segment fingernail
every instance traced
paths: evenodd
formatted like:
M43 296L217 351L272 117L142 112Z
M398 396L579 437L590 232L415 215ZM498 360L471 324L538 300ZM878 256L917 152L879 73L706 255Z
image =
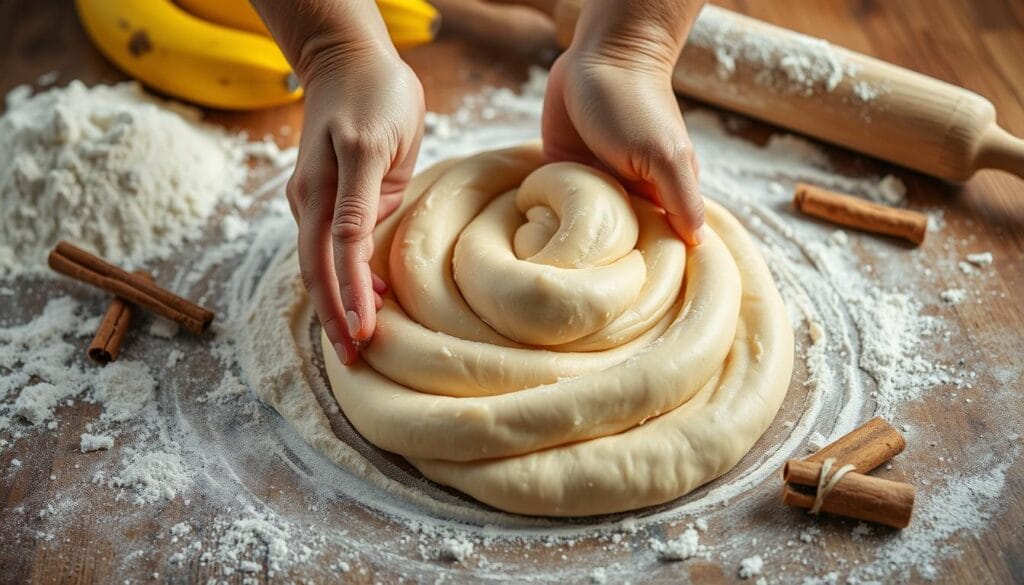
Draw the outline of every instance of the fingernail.
M338 357L343 363L347 361L347 353L342 343L335 343L334 348Z
M693 234L693 240L695 245L700 245L704 241L706 236L705 232L705 228L703 225L697 229Z
M355 340L360 327L360 321L358 316L356 312L352 311L346 311L346 319L349 332L350 336Z

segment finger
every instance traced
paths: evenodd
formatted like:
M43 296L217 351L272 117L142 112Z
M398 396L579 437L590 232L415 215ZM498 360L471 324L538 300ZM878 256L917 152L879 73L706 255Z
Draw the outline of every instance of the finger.
M289 182L289 200L293 203L298 223L298 255L301 279L328 339L339 357L346 363L351 363L357 356L355 347L345 328L344 311L339 294L339 287L333 266L330 234L331 202L333 198L333 184L331 191L326 191L325 184L334 180L333 164L326 169L319 164L298 164L295 178ZM319 153L312 154L310 158L319 158ZM329 198L322 196L325 191L330 193Z
M386 282L379 276L375 273L371 273L372 287L374 291L379 294L382 294L388 291L388 286Z
M682 138L672 141L652 151L648 167L651 176L647 178L653 185L657 201L668 213L670 223L678 234L691 246L699 245L703 239L704 203L698 185L692 149L682 130Z
M375 307L377 311L380 311L383 306L383 299L380 294L379 294L375 291L374 293Z
M384 220L400 207L403 197L403 193L390 193L388 194L382 194L378 206L377 222L379 223Z
M372 231L376 223L381 186L387 161L368 152L348 154L347 160L339 152L338 189L331 230L333 245L335 271L337 275L348 333L356 343L368 340L372 335L375 325L375 306L369 262L373 251Z

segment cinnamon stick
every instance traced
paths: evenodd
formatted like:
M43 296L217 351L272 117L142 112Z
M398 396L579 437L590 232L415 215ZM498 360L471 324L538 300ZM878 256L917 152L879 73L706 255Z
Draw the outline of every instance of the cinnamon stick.
M909 525L913 509L916 491L913 485L874 477L851 471L843 476L824 499L820 510L833 514L881 524L896 528L903 528ZM782 501L785 505L809 509L814 505L815 497L813 489L809 493L796 487L816 488L822 468L822 463L796 460L790 460L785 465L783 472L784 485Z
M140 276L131 274L62 240L51 252L48 259L49 266L54 270L75 279L110 292L132 303L145 308L176 322L194 333L202 333L207 329L214 318L214 312L166 290Z
M134 311L129 303L120 297L115 296L109 305L87 350L87 356L93 361L101 365L105 365L116 359L125 336L130 327ZM151 280L150 276L142 271L136 271L137 274Z
M852 463L857 473L866 474L905 450L906 443L901 433L886 421L879 417L875 417L817 452L805 458L804 461L822 463L829 458L834 458L837 467Z
M870 202L857 197L834 192L808 184L798 183L795 188L794 203L798 210L805 214L823 219L838 224L870 232L883 234L903 238L919 246L924 241L927 231L928 219L926 215L910 210L894 208Z

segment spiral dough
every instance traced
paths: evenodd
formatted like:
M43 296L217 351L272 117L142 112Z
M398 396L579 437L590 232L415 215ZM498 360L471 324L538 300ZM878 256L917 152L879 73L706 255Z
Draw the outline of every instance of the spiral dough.
M373 269L390 284L374 335L357 366L344 368L324 337L323 351L333 393L348 419L372 444L405 457L427 477L509 512L550 516L578 516L618 512L670 501L729 471L756 442L776 415L788 387L793 363L793 336L783 302L759 251L736 218L709 200L705 243L689 250L673 233L662 211L647 201L627 194L611 176L575 163L545 163L538 146L530 145L444 162L415 177L402 207L376 230Z

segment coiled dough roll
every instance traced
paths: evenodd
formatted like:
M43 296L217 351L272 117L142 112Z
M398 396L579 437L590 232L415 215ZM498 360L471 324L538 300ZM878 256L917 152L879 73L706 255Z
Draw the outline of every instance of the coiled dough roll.
M378 316L378 327L359 364L345 368L324 337L323 354L334 395L348 419L372 444L405 457L427 477L508 512L551 516L575 516L617 512L669 501L730 470L753 445L772 421L788 389L793 363L793 335L783 303L760 253L742 226L720 206L708 200L708 228L705 243L689 251L672 231L662 211L643 199L629 196L611 176L575 163L545 163L538 146L529 145L442 163L415 177L402 208L376 230L373 269L389 281L390 291Z

